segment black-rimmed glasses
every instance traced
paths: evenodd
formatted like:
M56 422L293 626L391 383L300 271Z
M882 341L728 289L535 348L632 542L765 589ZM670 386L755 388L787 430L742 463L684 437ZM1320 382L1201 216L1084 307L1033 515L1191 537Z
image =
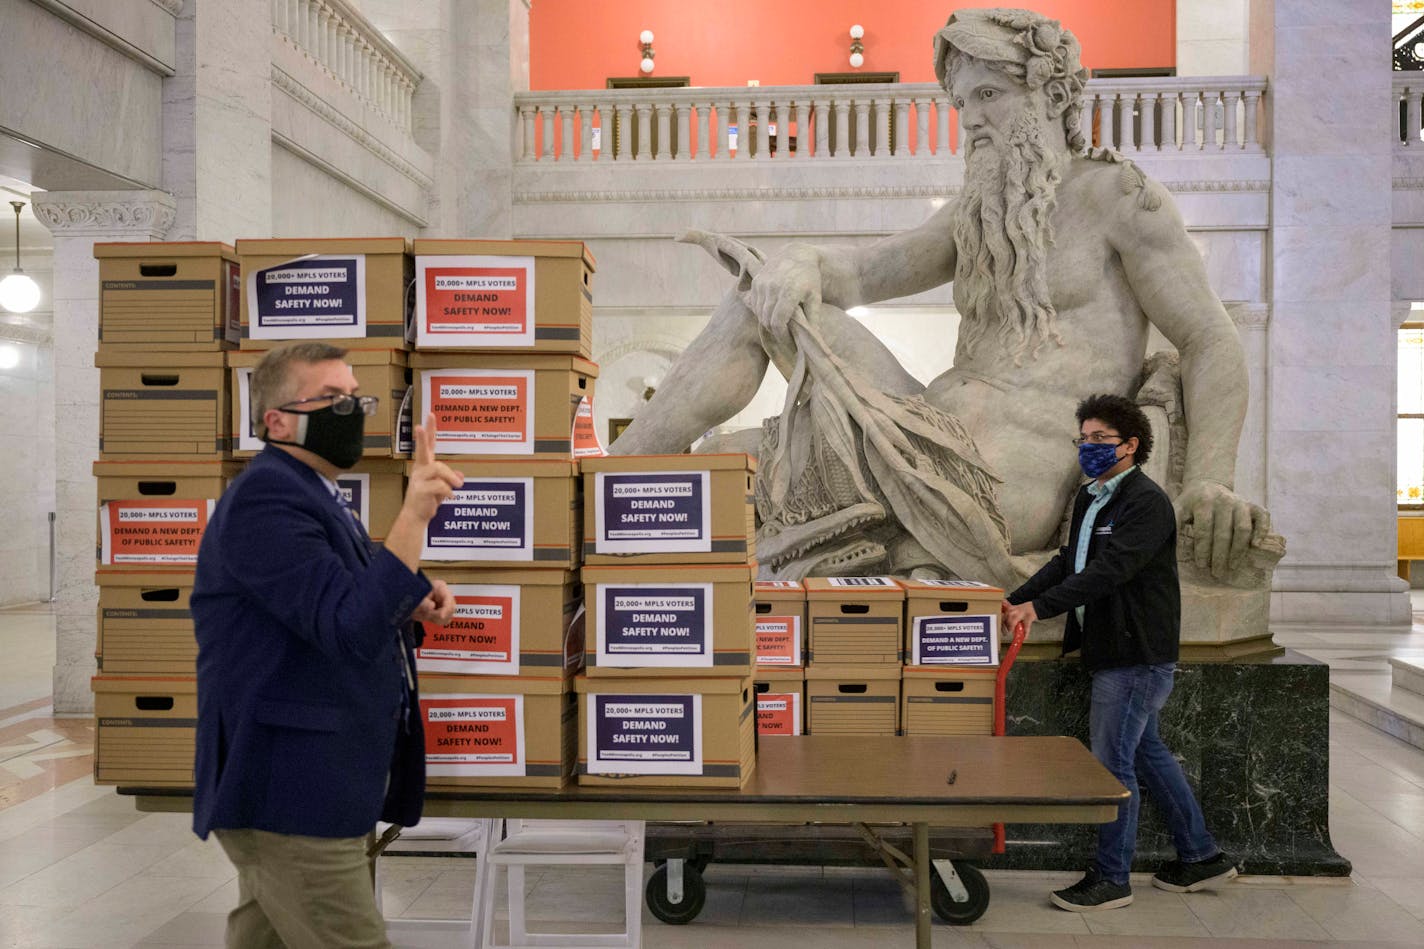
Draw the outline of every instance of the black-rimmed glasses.
M362 414L369 417L376 414L380 398L373 396L355 396L343 394L318 396L287 403L277 407L283 411L291 411L292 407L321 402L329 402L333 413L340 416L351 415L358 406Z
M1077 437L1072 440L1073 445L1080 446L1086 443L1091 444L1113 444L1113 439L1116 439L1116 444L1121 444L1124 440L1121 436L1104 433L1094 433L1087 436L1081 436Z

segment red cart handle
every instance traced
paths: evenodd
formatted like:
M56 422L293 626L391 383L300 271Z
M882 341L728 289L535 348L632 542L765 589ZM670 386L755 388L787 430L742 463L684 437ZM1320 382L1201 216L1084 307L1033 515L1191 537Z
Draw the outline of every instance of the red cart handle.
M997 674L994 698L993 736L1002 736L1005 732L1005 699L1007 676L1026 638L1026 629L1023 622L1019 622L1014 627L1012 640L1001 659Z
M993 735L1002 736L1005 731L1005 711L1006 685L1008 674L1026 638L1026 628L1024 622L1019 622L1014 627L1012 640L1002 656L996 678L994 701ZM992 853L1001 854L1005 852L1006 840L1004 825L996 822L993 826L994 843Z

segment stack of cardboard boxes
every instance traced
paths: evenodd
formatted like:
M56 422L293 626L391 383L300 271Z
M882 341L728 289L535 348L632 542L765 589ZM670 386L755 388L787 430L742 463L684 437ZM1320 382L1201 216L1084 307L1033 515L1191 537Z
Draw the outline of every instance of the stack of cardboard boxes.
M238 344L238 260L231 246L212 242L96 244L94 252L100 263L99 368L101 399L99 460L94 465L99 503L96 580L99 590L96 654L98 673L92 680L96 715L95 778L99 784L190 786L196 718L195 643L188 605L200 537L217 498L241 466L230 460L225 352Z
M903 672L900 716L903 735L946 735L991 734L993 722L993 701L998 662L999 608L1005 591L981 583L958 580L905 580L906 608L905 626L907 647Z
M806 595L803 583L793 580L762 580L755 583L755 677L757 729L759 735L800 735L804 732L805 684L805 629Z
M404 500L405 460L411 449L411 374L408 351L411 322L411 247L405 237L353 239L247 239L236 242L242 268L241 351L228 354L233 394L232 423L235 457L249 458L263 448L250 418L249 384L252 371L269 350L298 341L322 341L345 348L361 394L380 398L377 415L366 419L363 456L357 466L337 480L344 497L375 540L381 540Z
M427 784L432 787L485 786L559 787L572 776L577 744L577 703L571 680L584 661L579 535L582 501L576 458L601 451L591 425L596 366L590 361L592 257L581 242L417 240L415 244L414 418L434 417L435 453L465 476L463 487L441 506L428 528L421 560L428 575L448 582L457 602L456 618L445 628L429 627L417 658L427 751Z
M605 457L584 459L584 586L590 643L585 674L577 679L582 719L579 738L579 783L593 785L740 787L748 780L757 763L753 684L755 539L752 461L745 454Z

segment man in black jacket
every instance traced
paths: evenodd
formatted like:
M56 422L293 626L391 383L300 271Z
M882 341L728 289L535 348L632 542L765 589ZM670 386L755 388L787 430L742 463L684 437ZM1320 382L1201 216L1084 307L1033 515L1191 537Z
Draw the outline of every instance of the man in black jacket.
M1129 874L1135 846L1141 779L1166 815L1179 856L1153 876L1153 885L1175 892L1191 892L1236 876L1235 862L1216 845L1181 768L1158 734L1158 714L1172 690L1180 634L1180 598L1176 554L1176 517L1169 497L1139 467L1149 456L1153 441L1148 419L1132 400L1113 395L1094 395L1077 406L1079 462L1090 481L1076 496L1067 546L1004 601L1003 617L1006 628L1067 612L1063 653L1078 650L1092 677L1090 732L1093 755L1133 793L1114 822L1100 827L1096 860L1079 883L1051 894L1051 902L1063 910L1082 912L1124 906L1132 902Z

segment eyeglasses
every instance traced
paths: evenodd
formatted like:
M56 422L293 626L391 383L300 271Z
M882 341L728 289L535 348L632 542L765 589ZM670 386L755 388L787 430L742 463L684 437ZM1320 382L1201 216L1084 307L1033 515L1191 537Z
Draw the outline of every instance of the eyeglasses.
M282 411L293 411L292 407L321 402L329 402L333 413L340 416L351 415L359 405L361 413L367 417L376 415L380 398L373 396L355 396L342 394L320 396L287 403L277 407Z
M1116 438L1116 444L1121 444L1124 440L1121 436L1104 433L1094 433L1087 436L1081 436L1077 437L1072 440L1073 445L1080 446L1086 443L1093 444L1113 444L1112 440Z

